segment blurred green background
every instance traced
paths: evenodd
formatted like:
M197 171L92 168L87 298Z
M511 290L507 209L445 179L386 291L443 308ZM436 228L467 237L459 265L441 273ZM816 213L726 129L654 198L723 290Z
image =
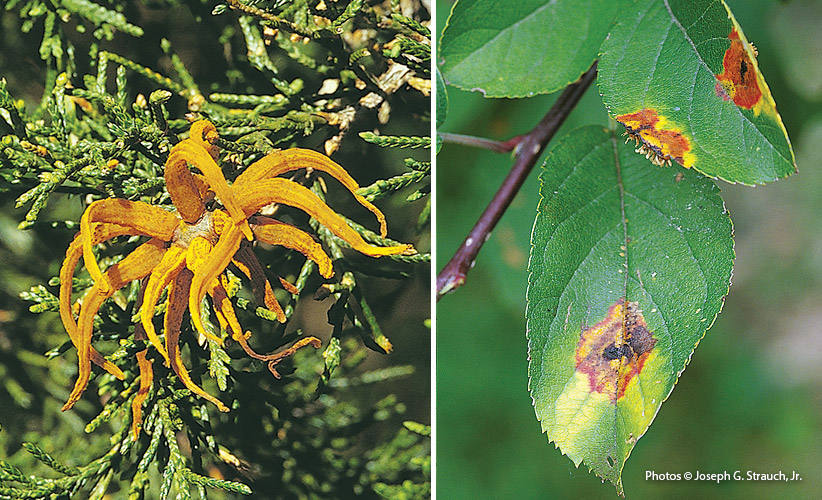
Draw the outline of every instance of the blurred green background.
M759 49L758 60L794 145L799 174L776 183L755 188L718 183L734 223L736 258L731 288L723 310L695 352L691 362L645 436L638 443L622 472L626 498L724 498L731 499L818 498L822 489L822 249L822 29L822 2L801 1L727 0L746 35ZM443 499L616 498L614 486L602 483L582 465L579 470L540 433L527 388L527 349L524 314L530 234L538 198L537 167L483 249L464 287L438 302L436 351L437 497ZM512 157L446 143L437 157L437 271L448 261L483 210L512 164ZM555 95L519 100L493 100L448 87L449 110L442 130L503 140L529 131L549 109ZM799 473L804 479L797 483L645 481L646 471L681 473L698 471L712 473L742 471ZM608 122L597 90L592 87L556 137L585 124ZM453 2L442 0L437 3L437 22L441 33Z

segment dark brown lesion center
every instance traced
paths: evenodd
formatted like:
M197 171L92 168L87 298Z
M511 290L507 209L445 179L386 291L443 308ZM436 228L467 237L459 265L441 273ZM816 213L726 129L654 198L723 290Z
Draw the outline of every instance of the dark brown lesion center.
M612 343L605 347L603 351L603 358L610 361L615 360L621 358L626 358L631 359L634 354L632 348L628 344L624 344L620 346L617 346L616 343Z
M591 391L610 394L614 403L624 395L626 389L632 378L639 374L657 341L649 330L636 302L626 302L622 298L613 305L604 319L592 327L583 327L576 354L577 370L588 375Z
M636 313L631 311L629 306L625 322L625 331L624 338L621 342L615 341L603 348L602 353L602 357L606 360L610 361L622 358L626 358L624 364L630 363L635 359L644 354L652 350L656 342L652 335L643 324L637 321Z

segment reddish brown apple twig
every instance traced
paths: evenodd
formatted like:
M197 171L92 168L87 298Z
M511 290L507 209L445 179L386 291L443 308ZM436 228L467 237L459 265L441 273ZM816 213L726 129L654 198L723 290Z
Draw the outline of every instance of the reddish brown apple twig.
M463 285L468 272L473 265L481 248L531 171L549 142L585 92L596 77L596 61L589 70L577 81L567 86L550 110L536 126L529 133L504 142L488 141L494 143L495 147L488 148L500 152L507 152L517 147L514 164L498 190L472 229L448 263L442 268L437 277L437 300ZM466 143L463 136L451 135L454 142Z

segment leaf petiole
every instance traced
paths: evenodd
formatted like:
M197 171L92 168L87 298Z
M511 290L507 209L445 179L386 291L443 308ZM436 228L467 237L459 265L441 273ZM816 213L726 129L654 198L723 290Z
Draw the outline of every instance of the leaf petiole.
M525 136L521 135L516 136L506 141L500 141L468 135L440 132L437 134L444 142L489 150L494 152L505 153L513 151L522 141Z

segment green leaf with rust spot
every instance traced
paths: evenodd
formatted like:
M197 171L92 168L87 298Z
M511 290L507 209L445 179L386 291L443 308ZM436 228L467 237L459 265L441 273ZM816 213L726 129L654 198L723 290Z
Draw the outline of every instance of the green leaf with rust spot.
M756 61L756 49L747 39L725 3L720 0L638 0L625 3L607 40L603 43L598 78L600 92L610 115L625 126L636 141L638 150L657 163L675 162L716 178L750 185L764 183L788 176L796 171L794 155L785 129L772 96Z
M443 61L441 68L447 82L463 89L481 91L486 97L523 97L556 91L577 80L593 63L616 15L619 2L608 0L520 0L513 2L502 2L498 0L461 0L455 3L440 42L439 59Z
M526 311L529 348L529 385L535 410L544 432L578 467L582 462L603 479L611 481L622 495L621 472L638 439L643 436L691 357L693 351L718 314L729 286L734 254L731 222L714 181L676 165L664 167L652 166L621 139L620 132L593 126L575 130L558 141L548 156L541 175L541 199L533 229Z

